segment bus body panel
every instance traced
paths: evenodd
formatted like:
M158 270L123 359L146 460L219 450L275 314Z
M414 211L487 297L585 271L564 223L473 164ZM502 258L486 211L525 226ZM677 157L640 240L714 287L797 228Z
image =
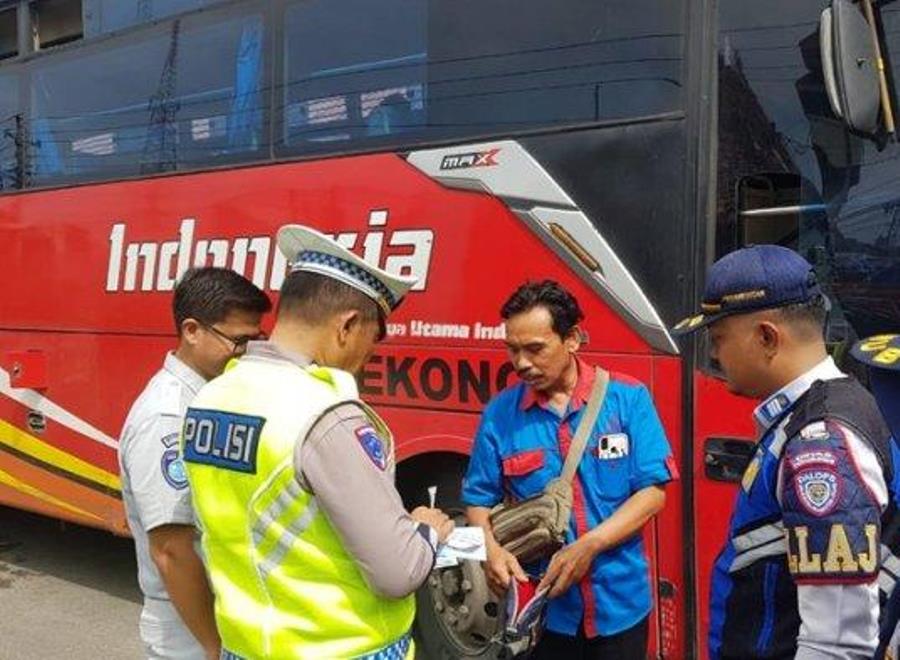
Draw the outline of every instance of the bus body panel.
M390 319L389 335L359 377L361 395L376 405L394 431L399 461L434 452L468 453L486 400L516 380L505 354L499 306L525 280L555 278L577 296L585 313L585 358L642 380L651 390L676 454L680 455L680 362L658 354L556 253L501 201L485 193L446 189L397 156L390 153L28 193L0 198L0 224L5 235L0 254L9 274L10 292L0 332L3 349L0 365L9 380L14 372L13 355L36 350L46 362L47 384L39 390L9 386L0 396L0 502L126 534L121 506L115 446L128 407L175 343L171 317L171 289L181 266L210 262L240 271L273 294L284 276L286 262L277 256L273 236L280 226L294 222L313 225L390 271L418 274L422 283ZM651 622L652 646L679 655L685 644L679 618L684 609L683 547L669 540L682 523L679 486L670 487L668 506L645 533L653 580L664 584L662 602Z
M730 393L722 381L698 371L694 376L694 418L693 473L694 487L693 514L696 526L695 543L693 553L696 570L696 588L698 609L697 648L705 650L709 625L709 605L712 569L717 556L725 541L733 507L737 492L735 483L713 480L706 473L708 464L707 441L711 438L726 438L749 444L755 442L755 429L752 414L756 402Z

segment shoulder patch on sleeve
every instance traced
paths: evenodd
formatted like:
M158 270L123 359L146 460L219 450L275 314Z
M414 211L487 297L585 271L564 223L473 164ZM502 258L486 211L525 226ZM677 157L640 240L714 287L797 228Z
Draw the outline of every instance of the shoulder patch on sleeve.
M387 465L387 458L382 441L372 426L368 424L356 428L354 432L359 443L369 458L379 470L384 471Z
M793 484L799 503L807 513L818 517L825 516L832 512L838 504L843 486L843 480L834 467L823 465L802 468L794 474Z
M182 490L188 487L188 482L186 472L182 459L179 454L177 449L169 449L163 453L161 461L161 468L162 474L166 482L173 488L177 490Z
M876 578L880 560L881 509L872 496L857 469L843 430L830 422L817 422L806 426L786 444L782 467L781 504L788 545L788 566L797 583L813 583L850 584L870 581Z

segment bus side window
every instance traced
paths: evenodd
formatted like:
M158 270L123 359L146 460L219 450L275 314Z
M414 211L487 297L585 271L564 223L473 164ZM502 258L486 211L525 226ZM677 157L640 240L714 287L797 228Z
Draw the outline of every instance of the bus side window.
M163 1L143 0L82 0L85 38L91 38L140 24L147 23L214 4L220 0L167 0Z
M15 57L18 53L17 32L17 7L0 9L0 60L11 57Z
M756 244L776 244L795 250L812 264L831 306L826 338L831 350L841 352L851 332L837 303L837 299L832 290L834 258L829 236L827 207L810 183L797 174L775 172L751 174L738 179L735 192L735 214L731 230L735 249Z
M777 173L750 174L739 179L736 186L735 248L764 243L780 245L798 251L816 267L828 267L826 258L828 236L826 207L809 183L797 174Z
M28 186L157 173L260 158L265 137L265 109L266 66L263 3L247 1L204 13L162 22L149 29L87 42L82 48L64 49L35 59L29 65L30 106L27 126L30 142L21 168Z
M362 141L385 138L420 129L425 120L426 41L428 30L427 4L402 0L382 0L379 4L367 0L307 0L289 3L285 11L284 29L285 39L283 95L283 144L305 151L311 150L340 151Z
M30 3L33 24L35 28L35 48L44 49L74 41L83 38L82 5L81 0L37 0Z

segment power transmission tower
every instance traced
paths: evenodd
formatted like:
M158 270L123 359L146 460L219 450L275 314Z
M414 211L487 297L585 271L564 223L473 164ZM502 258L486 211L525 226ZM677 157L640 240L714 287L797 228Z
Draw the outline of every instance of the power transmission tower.
M26 121L22 114L16 114L14 119L15 123L14 139L16 164L15 169L15 187L21 189L30 186L31 180L31 151L34 145L31 142L30 135Z
M153 17L153 0L138 0L137 7L136 16L139 22L150 21Z
M177 69L177 61L179 41L180 19L173 22L169 49L157 90L149 101L150 121L141 161L141 173L155 173L175 170L177 166L177 115L180 105L176 97Z

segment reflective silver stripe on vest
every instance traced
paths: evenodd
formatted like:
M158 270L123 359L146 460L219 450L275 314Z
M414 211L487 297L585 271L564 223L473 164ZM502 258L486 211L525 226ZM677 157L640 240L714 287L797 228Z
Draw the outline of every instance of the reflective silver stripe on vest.
M892 594L896 584L896 579L889 574L883 571L880 571L877 578L878 585L881 592L888 596Z
M767 544L755 548L739 555L734 559L729 569L729 572L735 572L744 568L763 558L773 556L786 554L787 550L786 542L784 538L774 540Z
M777 555L786 554L787 550L783 522L779 520L774 523L767 524L744 533L734 538L732 544L736 551L736 555L728 571L734 572L744 568L763 558Z
M268 509L261 514L254 524L252 532L255 545L259 545L262 541L267 530L284 511L298 498L303 494L302 488L295 480L291 480L286 487L279 495Z
M882 544L881 549L881 556L882 568L890 572L895 579L900 577L900 558L896 557L888 546Z
M891 595L900 576L900 559L894 555L888 546L882 544L881 549L881 567L878 576L879 589L887 595Z
M281 562L294 543L308 527L318 512L318 504L316 498L310 498L308 506L284 531L273 549L262 561L261 570L264 578L268 576Z
M777 538L783 538L784 534L784 526L782 520L778 522L767 524L744 533L734 538L732 543L738 553L747 551L761 545L766 544Z

